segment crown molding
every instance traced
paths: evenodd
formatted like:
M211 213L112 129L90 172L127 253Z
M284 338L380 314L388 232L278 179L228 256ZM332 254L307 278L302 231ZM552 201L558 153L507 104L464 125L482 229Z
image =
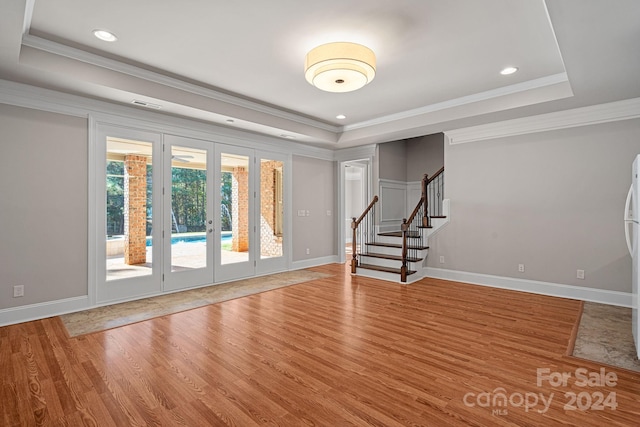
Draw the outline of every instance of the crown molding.
M453 108L519 93L534 90L568 82L568 75L564 72L535 79L512 85L505 86L495 89L478 93L433 104L389 115L366 121L344 126L341 132L346 132L359 129L411 118Z
M519 135L569 128L639 118L640 114L640 98L633 98L627 100L595 105L533 116L446 131L445 134L448 138L450 145L466 143Z
M340 127L285 111L242 98L170 77L135 66L91 53L29 34L24 34L22 41L22 45L74 60L134 77L158 84L230 104L236 106L288 120L334 133L338 133L342 129Z
M232 129L214 124L205 123L185 118L171 116L153 111L149 111L87 98L0 79L0 104L4 104L83 118L94 117L97 121L148 130L160 133L172 134L251 148L268 150L285 154L291 154L333 161L334 150L312 146L237 129Z

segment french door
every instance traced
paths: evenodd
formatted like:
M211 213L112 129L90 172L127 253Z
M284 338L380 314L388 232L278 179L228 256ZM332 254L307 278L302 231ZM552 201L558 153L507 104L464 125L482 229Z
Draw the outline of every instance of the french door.
M206 141L109 125L96 124L95 172L96 216L95 253L96 303L103 303L131 299L279 271L287 270L289 216L287 207L289 156Z
M172 291L212 283L214 279L214 239L219 235L213 225L214 221L213 207L215 187L213 177L214 164L213 145L209 142L167 135L164 140L164 155L163 236L163 269L164 291Z
M287 226L289 219L286 206L288 163L287 157L283 155L224 145L218 145L216 149L217 174L215 180L220 183L219 201L215 203L217 214L216 229L220 231L221 239L219 249L216 253L216 266L215 277L216 281L224 281L261 274L285 270L287 266L288 245Z
M96 128L95 162L96 226L95 248L96 302L101 303L134 298L159 293L162 289L161 275L162 255L162 227L156 224L162 217L162 185L158 185L162 180L162 136L155 133L100 124Z
M287 204L286 197L290 192L287 186L288 165L287 156L278 154L258 151L256 155L255 164L257 169L256 174L256 205L254 217L257 231L256 270L256 274L262 274L285 270L287 266L288 248L288 236L287 229L290 222L288 210L284 208Z

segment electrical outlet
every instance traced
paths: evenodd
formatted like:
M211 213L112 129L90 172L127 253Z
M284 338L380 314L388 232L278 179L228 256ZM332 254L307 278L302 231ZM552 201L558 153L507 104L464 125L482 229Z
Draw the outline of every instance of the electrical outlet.
M327 210L326 212L327 216L331 216L331 210Z
M24 285L15 285L13 288L13 297L15 298L24 296Z
M585 277L585 271L580 269L577 270L577 276L576 274L577 279L584 279Z
M306 248L306 254L309 255L310 253L310 249L308 248Z
M305 215L305 210L298 210L297 212L297 216L300 217L304 217Z
M306 216L310 216L310 211L308 210L306 210Z
M519 264L518 267L518 271L521 272L525 272L525 265L523 264Z
M442 264L446 263L445 262L445 260L444 256L440 256L439 258L439 262Z

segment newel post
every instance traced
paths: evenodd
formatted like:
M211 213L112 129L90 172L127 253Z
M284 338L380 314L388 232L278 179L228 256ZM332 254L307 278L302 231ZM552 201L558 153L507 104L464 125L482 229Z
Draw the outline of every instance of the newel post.
M356 274L356 269L358 265L357 256L357 244L356 239L357 239L356 235L357 235L356 231L357 227L356 218L354 217L353 216L351 225L352 231L352 253L351 268L351 272L352 274Z
M402 236L402 264L400 274L401 272L401 282L407 282L407 272L408 268L407 259L408 254L407 241L407 236L409 225L405 217L401 226Z
M428 199L427 194L428 178L428 174L424 174L422 181L422 185L421 196L423 200L423 208L422 227L430 227L430 219L428 213Z

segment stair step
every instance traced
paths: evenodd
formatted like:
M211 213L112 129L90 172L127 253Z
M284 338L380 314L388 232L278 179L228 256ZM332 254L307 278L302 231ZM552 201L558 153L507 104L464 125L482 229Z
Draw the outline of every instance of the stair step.
M386 272L390 273L401 274L401 269L399 268L384 267L375 265L367 264L359 264L358 267L359 268ZM411 275L417 272L412 270L407 270L407 275Z
M362 253L359 255L364 256L369 256L367 257L386 259L393 260L402 261L402 256L398 255L391 255L375 253ZM410 262L417 262L422 261L423 258L409 257L407 257L407 261Z
M425 229L433 228L433 226L424 226L418 225L419 226L416 228Z
M395 232L390 232L378 233L379 236L396 237L402 237L402 232L400 231L393 231ZM419 238L421 237L419 233L413 232L414 233L409 232L407 235L408 238Z
M435 216L430 216L430 218L436 218L441 219L448 218L445 216L437 216L433 215Z
M398 248L402 249L402 244L384 243L376 242L372 242L374 243L366 243L367 246L376 246L383 247ZM427 246L408 246L406 247L410 250L422 250L429 249L429 247Z

